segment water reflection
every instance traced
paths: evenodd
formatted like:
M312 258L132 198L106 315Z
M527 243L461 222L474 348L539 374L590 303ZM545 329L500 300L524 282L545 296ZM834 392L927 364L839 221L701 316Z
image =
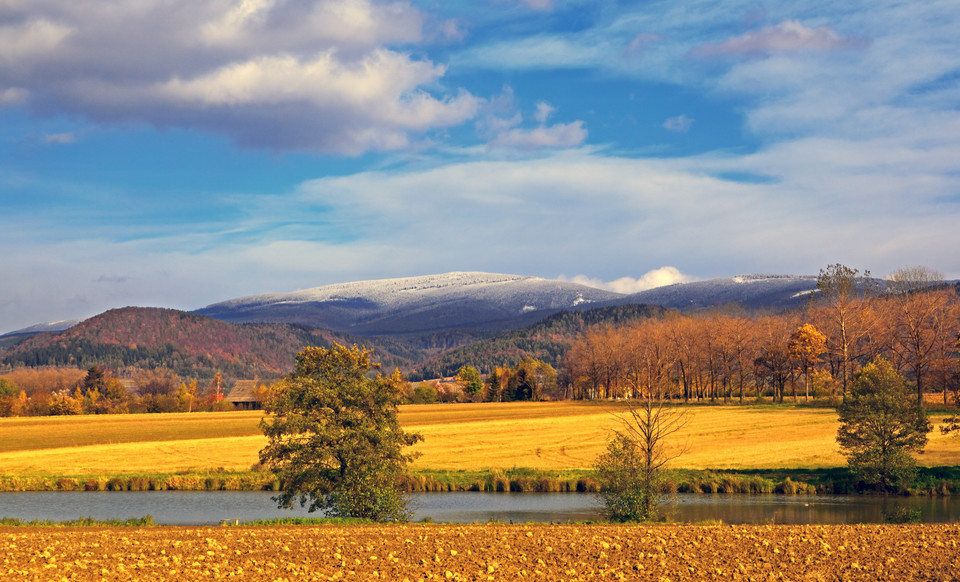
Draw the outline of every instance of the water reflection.
M218 524L224 520L248 521L286 517L317 517L300 507L289 510L278 509L267 492L33 492L29 493L0 493L0 516L28 520L60 521L85 517L104 520L138 518L150 514L157 523L176 525ZM899 508L918 512L923 522L960 522L960 498L900 498L821 496L738 495L677 495L668 499L663 508L669 519L680 522L721 521L725 523L831 524L883 522L885 512L890 513ZM595 520L601 518L600 507L594 495L574 494L503 494L470 492L419 494L411 495L415 521L428 518L438 522L561 522Z

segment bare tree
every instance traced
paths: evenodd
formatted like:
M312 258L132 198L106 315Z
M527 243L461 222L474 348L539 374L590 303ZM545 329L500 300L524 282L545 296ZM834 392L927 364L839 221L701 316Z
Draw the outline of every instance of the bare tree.
M608 441L606 451L599 456L595 464L595 473L601 486L600 497L604 505L607 516L613 521L640 521L654 518L661 500L661 487L664 466L684 452L683 448L667 448L667 439L684 427L687 421L687 413L684 409L668 405L664 399L649 394L646 398L630 403L625 414L616 416L621 424L621 430L615 430Z
M938 288L943 286L943 274L920 266L900 269L889 276L889 289L894 299L895 311L891 328L894 336L893 349L897 354L912 370L916 385L918 407L923 407L926 375L936 356L936 348L942 345L942 336L946 331L944 322L948 316L950 304L950 291Z
M818 327L827 332L829 346L839 367L838 374L840 378L844 400L853 371L852 366L859 356L858 347L869 335L870 329L864 316L867 303L876 293L876 287L873 283L869 271L860 274L859 270L850 268L838 263L821 270L817 282L818 297L817 302L821 307L824 324Z

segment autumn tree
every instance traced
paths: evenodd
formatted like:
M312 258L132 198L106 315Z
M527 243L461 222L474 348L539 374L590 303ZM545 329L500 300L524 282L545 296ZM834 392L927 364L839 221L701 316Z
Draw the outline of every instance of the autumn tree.
M509 368L505 366L497 366L489 374L487 380L488 387L487 394L487 400L492 401L499 402L503 401L504 394L509 384L511 374Z
M837 436L841 450L848 460L848 465L863 482L885 492L901 491L911 483L915 472L915 463L909 452L922 452L931 427L922 409L914 402L904 379L886 359L878 358L860 371L851 386L850 397L838 408L840 425Z
M126 402L129 398L129 394L121 381L117 378L112 370L104 366L96 365L88 370L79 386L79 392L76 396L77 400L81 402L85 413L102 414L116 412L127 412Z
M844 399L845 399L854 361L858 353L857 349L859 344L870 332L864 314L866 301L875 294L876 289L871 280L869 271L864 271L861 276L859 269L853 269L837 263L820 270L817 282L817 297L815 305L819 307L826 325L820 328L827 330L828 344L836 359Z
M797 363L800 371L804 377L805 399L809 399L810 373L814 366L821 361L822 354L826 352L826 336L819 331L811 324L803 324L794 331L788 344L788 348L791 355Z
M935 360L937 348L943 345L942 339L947 332L946 322L949 312L951 291L937 288L943 285L943 274L920 266L900 269L890 275L888 286L895 310L890 328L894 337L893 348L896 353L911 370L916 384L918 406L924 406L923 397L928 370Z
M557 374L553 367L543 361L525 357L517 365L511 374L510 387L512 391L514 400L542 400L554 394L557 384Z
M178 385L176 396L179 410L185 412L192 412L199 401L198 390L198 386L196 380L192 380L189 384L182 382Z
M414 458L403 450L421 439L420 435L404 432L397 418L397 408L402 399L401 389L391 379L380 374L369 377L379 366L371 362L371 351L354 346L350 348L334 343L330 348L307 347L297 355L294 372L275 385L265 407L266 415L260 425L268 439L268 445L260 451L260 461L270 468L279 480L282 492L275 500L283 507L290 508L297 499L302 506L309 505L309 511L325 510L328 515L360 517L380 521L406 521L410 516L402 490L402 481L408 462Z
M782 316L768 316L758 320L758 352L754 362L754 367L758 376L758 383L763 378L768 379L773 392L773 401L778 402L783 402L786 386L791 377L792 372L789 347L790 333L790 322ZM758 388L758 398L761 393Z
M0 378L0 416L18 416L24 413L27 401L26 393L22 390L13 382L5 378Z

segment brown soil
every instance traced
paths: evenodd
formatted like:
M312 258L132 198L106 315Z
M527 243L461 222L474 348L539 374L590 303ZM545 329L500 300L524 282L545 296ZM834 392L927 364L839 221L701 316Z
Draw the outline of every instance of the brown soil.
M789 526L699 526L485 525L426 525L287 527L0 528L0 578L7 580L101 580L214 579L231 577L244 580L426 580L581 580L604 579L651 580L960 580L960 524L939 525Z

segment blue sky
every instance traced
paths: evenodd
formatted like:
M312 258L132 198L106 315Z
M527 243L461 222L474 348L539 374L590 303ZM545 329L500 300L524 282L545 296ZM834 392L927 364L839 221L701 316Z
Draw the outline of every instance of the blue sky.
M924 265L952 278L960 278L960 40L960 5L955 1L630 2L561 0L504 0L377 2L366 0L5 0L0 9L0 333L49 320L84 317L127 304L193 309L230 297L349 281L457 271L487 271L576 280L625 292L677 281L762 272L809 274L837 262L883 275L904 266Z

